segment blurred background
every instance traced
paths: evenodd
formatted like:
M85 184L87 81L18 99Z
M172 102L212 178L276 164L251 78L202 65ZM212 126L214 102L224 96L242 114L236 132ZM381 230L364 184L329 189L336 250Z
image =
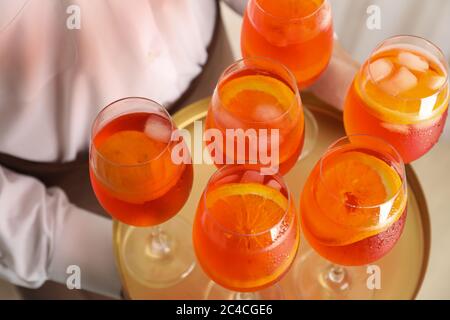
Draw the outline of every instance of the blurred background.
M450 0L399 0L395 1L381 0L331 0L334 18L335 30L342 45L358 62L364 61L376 45L387 37L398 34L412 34L424 37L432 41L442 49L448 59L450 55ZM432 242L429 265L422 288L418 295L418 299L450 299L450 256L449 252L450 238L450 206L450 172L447 167L450 163L450 125L448 122L445 132L440 141L431 151L419 160L414 162L413 166L418 176L427 199L431 219L432 237ZM243 18L221 2L221 11L222 21L221 32L225 34L211 54L211 60L196 89L185 104L209 95L212 91L218 76L224 67L240 57L240 29ZM367 29L366 22L368 15L367 10L370 5L375 5L379 7L381 15L381 28L373 30ZM21 295L17 288L0 280L0 299L20 299Z

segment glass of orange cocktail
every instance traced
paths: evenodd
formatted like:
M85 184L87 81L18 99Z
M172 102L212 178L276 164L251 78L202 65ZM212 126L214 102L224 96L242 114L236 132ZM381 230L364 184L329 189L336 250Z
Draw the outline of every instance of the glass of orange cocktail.
M327 67L332 55L333 47L333 25L331 7L327 0L249 0L244 17L241 32L241 51L244 58L257 56L270 58L280 62L287 66L295 75L299 88L303 89L311 85L317 80ZM318 128L317 122L313 114L305 107L306 137L302 158L306 157L314 147L317 138Z
M259 171L243 166L225 166L216 172L209 181L199 202L194 222L193 233L193 240L195 252L200 265L206 273L215 283L209 286L206 297L216 299L272 299L281 298L282 294L274 284L286 273L295 258L299 243L299 222L291 194L280 176L276 175L262 175Z
M268 166L264 159L271 159L271 166L275 168L284 174L290 170L296 162L302 150L304 138L304 115L299 93L295 78L291 72L284 65L266 58L251 58L238 61L226 69L220 78L216 87L209 107L205 125L206 132L210 129L219 130L224 138L211 154L214 162L219 167L225 164L253 164L255 167ZM233 147L231 152L229 146ZM239 163L239 159L244 160ZM273 140L275 136L279 137Z
M249 0L242 27L241 36L241 48L243 57L261 56L268 57L281 62L290 68L295 75L300 89L312 84L326 68L331 57L333 46L333 25L330 4L325 0Z
M177 129L166 110L156 102L143 98L125 98L109 105L101 111L94 122L91 135L90 156L89 168L92 187L98 200L104 209L114 218L126 224L133 226L127 234L121 249L124 255L125 265L133 275L151 285L160 286L169 285L186 276L194 266L194 258L192 254L176 251L177 243L190 243L190 226L178 217L171 219L183 206L187 200L191 190L193 178L193 169L190 161L173 161L171 152L178 143L185 143L182 139L172 139L172 133ZM188 152L186 148L180 148L181 152ZM190 159L190 154L185 154L186 159Z
M347 96L344 109L344 121L347 134L355 134L359 133L375 135L381 137L390 143L399 151L405 163L416 160L429 151L438 140L443 130L447 116L449 99L448 66L445 57L437 47L425 39L412 36L398 36L388 39L381 43L363 65L356 76Z
M302 297L315 299L326 298L368 298L374 293L366 287L367 272L364 268L346 268L342 266L364 266L380 259L390 251L401 236L406 219L407 190L404 165L401 157L393 147L380 138L364 135L355 135L342 138L330 146L308 177L301 196L300 210L303 233L311 246L319 255L311 252L302 257L296 270L299 292Z

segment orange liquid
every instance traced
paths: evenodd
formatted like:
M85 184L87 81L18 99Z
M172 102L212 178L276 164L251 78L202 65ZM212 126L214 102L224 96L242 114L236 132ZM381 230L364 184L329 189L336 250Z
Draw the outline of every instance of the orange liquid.
M320 177L320 162L313 170L306 183L302 194L300 207L302 220L302 228L309 243L318 253L335 264L355 266L368 264L381 258L391 250L401 236L406 218L406 194L402 192L398 193L398 189L401 179L396 170L383 160L378 155L362 149L351 153L344 149L331 158L326 160L322 167L324 173ZM380 223L380 215L386 215L384 222ZM375 207L382 203L382 208Z
M445 88L439 87L439 83L443 83L446 73L440 65L428 56L418 51L407 48L396 48L377 53L369 62L364 65L354 81L347 96L344 109L344 123L347 134L368 134L381 137L393 145L401 155L406 164L419 158L430 150L438 140L443 131L448 111L448 84ZM424 71L415 70L404 66L399 57L400 53L412 54L428 64L428 69ZM392 67L391 74L382 79L375 82L374 77L370 76L371 64L380 60ZM399 78L400 70L405 75ZM384 76L378 74L379 79Z
M256 291L274 284L287 272L295 257L299 243L299 231L296 211L292 201L287 212L276 211L262 212L263 208L268 209L270 200L257 199L255 195L247 195L247 199L236 196L226 202L208 209L203 196L200 200L193 226L193 242L197 258L202 268L212 280L224 287L236 291ZM227 183L218 183L209 186L206 192L206 198L217 189L227 184L239 184L242 176L240 173L224 178ZM288 196L284 190L277 195L288 203ZM273 178L267 175L262 184ZM278 220L278 226L270 229L270 225L275 225ZM241 204L244 210L236 210ZM245 193L238 190L239 195ZM246 188L246 184L239 187ZM240 236L243 232L246 236Z
M386 230L376 235L364 239L348 245L340 246L330 246L324 245L315 239L314 235L310 234L308 229L304 228L304 233L308 241L315 251L328 260L338 265L351 266L356 266L367 265L380 259L392 250L399 239L403 231L407 215L406 208L400 219L398 220Z
M320 0L305 0L301 1L283 0L254 0L249 6L244 17L241 35L241 48L243 57L259 56L271 58L282 63L291 69L295 75L300 88L306 87L312 84L326 68L331 57L333 46L333 29L330 8ZM258 8L257 4L267 13L266 15Z
M270 142L270 134L274 128L279 130L279 142L278 146L279 156L275 161L279 168L280 174L285 174L294 166L302 150L304 139L304 117L300 101L296 99L294 92L291 87L274 75L255 72L244 71L234 74L218 85L209 108L204 129L219 129L224 138L221 147L217 151L220 155L212 154L215 159L220 159L214 163L219 167L231 161L234 165L239 156L238 150L238 137L226 136L226 129L235 129L240 128L244 130L254 129L258 134L262 128L268 130L268 143L263 144L263 149L259 141L260 135L256 141L245 140L245 148L243 158L249 163L251 150L256 151L258 165L254 167L267 167L267 165L261 165L260 151L270 157L273 151ZM227 154L226 144L228 140L232 141L234 146L232 155Z
M118 117L103 127L94 138L92 142L99 155L91 155L90 168L91 183L97 198L104 209L115 218L127 224L138 226L152 226L160 224L169 219L179 211L187 200L192 186L193 176L192 164L184 164L176 165L171 160L171 149L176 142L160 141L154 139L144 132L148 129L149 124L155 121L161 125L170 125L167 119L155 114L145 113L135 113Z

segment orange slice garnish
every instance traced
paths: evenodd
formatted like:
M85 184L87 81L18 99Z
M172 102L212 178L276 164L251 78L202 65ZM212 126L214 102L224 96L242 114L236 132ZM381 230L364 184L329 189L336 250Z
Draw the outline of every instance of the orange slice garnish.
M149 138L144 132L138 131L127 130L125 131L121 131L114 134L109 137L98 147L98 151L103 157L111 162L123 165L136 165L144 163L154 158L165 148L166 144Z
M312 207L304 211L304 220L313 235L321 242L328 245L343 245L350 244L380 233L396 221L402 214L406 205L406 195L402 185L402 180L397 171L382 160L372 155L357 151L342 152L324 162L321 177L316 176L316 184L311 192L315 204L305 203L304 205ZM312 188L310 184L304 187Z
M226 229L232 232L242 235L255 235L268 230L281 221L288 207L288 200L280 191L264 185L256 183L229 183L221 186L207 193L207 207L209 211L220 224Z
M257 122L272 121L282 116L290 107L294 101L295 95L291 88L283 82L273 77L261 75L251 75L247 76L243 76L232 79L224 83L220 88L221 101L226 108L234 114L247 121L253 121Z
M280 191L269 186L256 183L229 183L207 192L206 203L208 211L222 227L227 239L227 247L231 250L241 251L250 257L258 256L251 267L258 269L270 270L265 277L248 277L240 279L227 279L230 286L238 288L256 288L272 282L279 278L287 269L293 261L299 242L299 231L291 228L298 228L295 215L295 209L289 206L288 200ZM294 235L294 245L283 249L279 246L283 243L283 237L287 237ZM276 262L270 258L274 255L281 255L286 258ZM289 252L277 252L288 249ZM250 269L244 272L251 272ZM286 213L290 219L286 218ZM245 262L243 266L249 264Z
M324 0L293 1L289 0L276 1L270 0L257 0L258 5L265 11L272 15L288 19L293 18L301 18L306 17L312 14L323 4Z
M176 175L183 170L177 170L171 161L170 156L170 152L163 152L168 144L151 139L144 132L129 130L115 133L106 139L97 149L99 154L95 159L96 168L95 172L97 177L110 192L116 197L121 200L132 203L143 203L157 198L165 193L177 182Z
M277 129L280 135L280 152L278 162L282 163L291 157L296 152L296 148L287 148L288 143L282 142L286 140L288 135L294 141L300 141L300 137L304 130L303 112L301 110L300 101L298 101L292 88L282 81L273 77L264 75L248 75L238 77L225 81L219 88L221 102L225 109L233 116L229 117L222 116L218 114L216 118L222 122L222 126L228 128L257 129ZM247 146L246 154L256 151L264 152L264 145L261 146L258 141L255 145ZM269 152L275 148L268 142L266 145ZM272 130L267 133L271 134Z

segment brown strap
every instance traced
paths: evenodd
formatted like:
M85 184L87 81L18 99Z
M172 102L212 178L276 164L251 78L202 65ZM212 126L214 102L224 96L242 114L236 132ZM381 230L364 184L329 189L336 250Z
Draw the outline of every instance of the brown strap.
M58 174L70 171L71 170L79 168L87 163L88 159L88 156L86 152L80 153L74 161L66 162L62 163L52 162L40 162L27 160L16 157L8 154L0 153L0 165L17 172L20 173L37 177L44 176L51 174Z

